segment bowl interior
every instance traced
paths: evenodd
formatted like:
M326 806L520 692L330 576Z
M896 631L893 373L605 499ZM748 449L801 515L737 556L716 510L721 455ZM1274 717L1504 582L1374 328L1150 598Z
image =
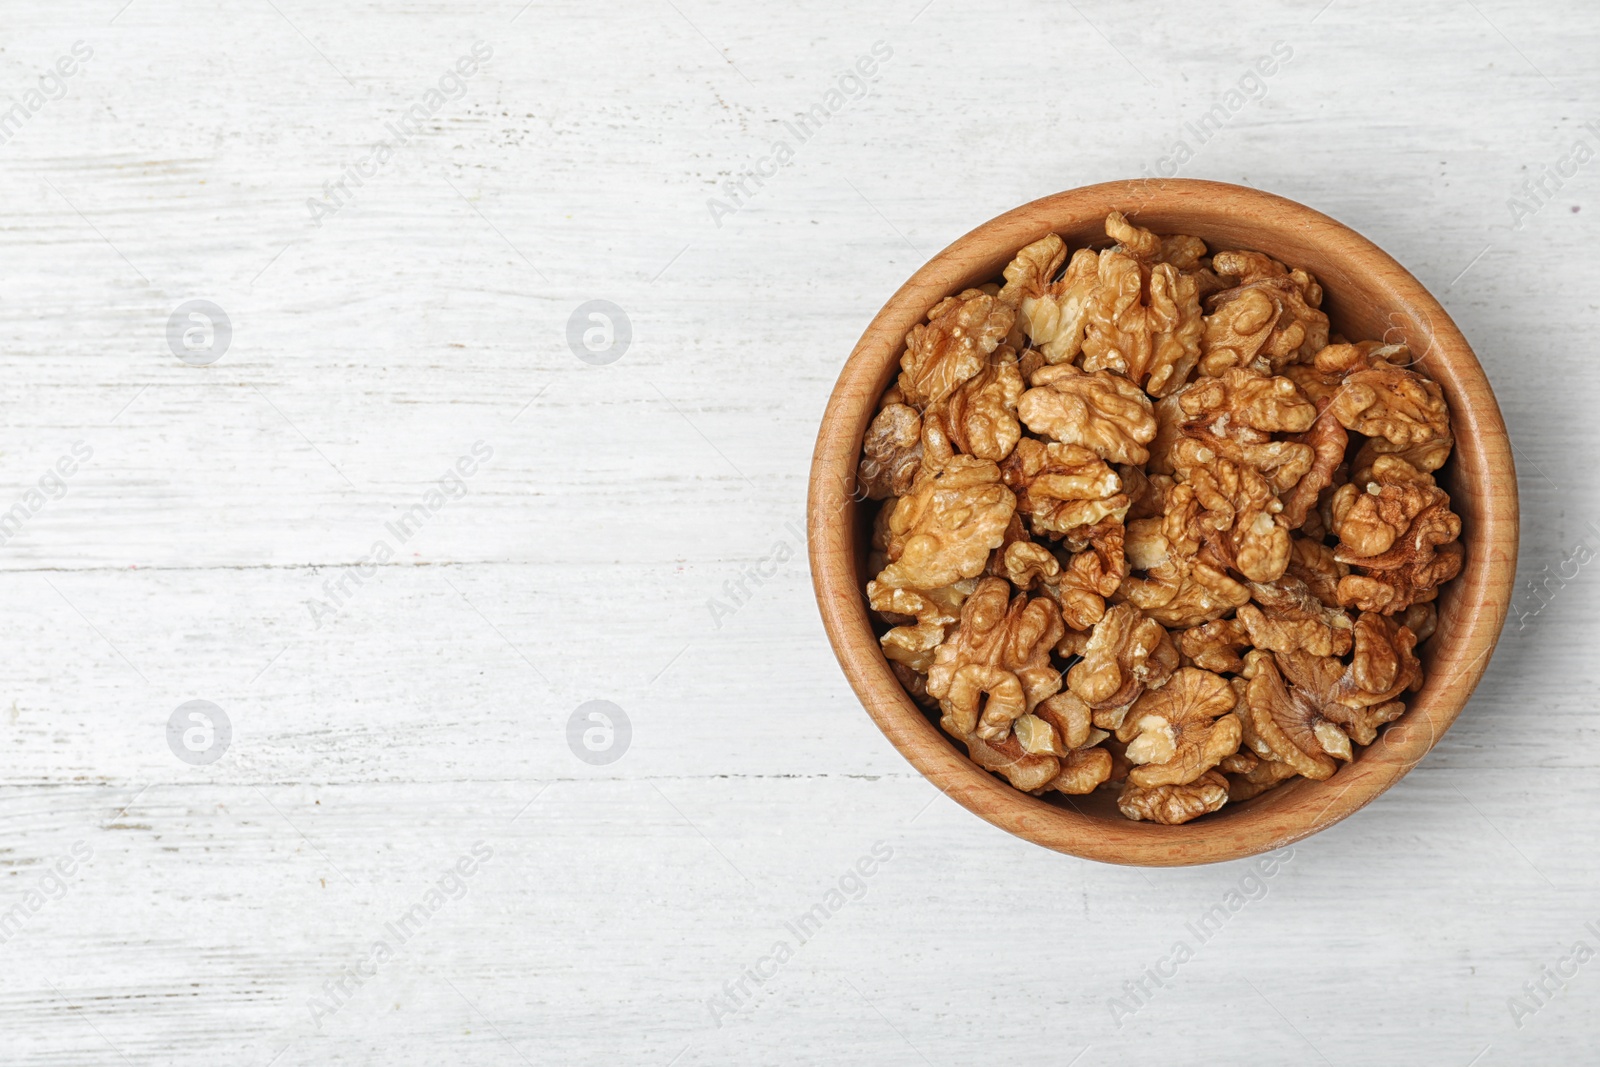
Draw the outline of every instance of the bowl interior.
M1280 846L1332 823L1368 802L1420 760L1460 710L1485 667L1509 602L1516 541L1515 481L1501 417L1481 368L1457 328L1423 287L1380 249L1340 224L1305 207L1258 191L1206 182L1114 183L1064 193L1012 211L964 237L923 267L890 301L863 337L840 380L819 440L812 492L813 566L824 617L847 674L870 712L901 751L929 777L976 813L1047 847L1114 862L1160 865L1234 858ZM840 488L852 485L855 458L878 396L896 374L905 334L943 296L996 279L1018 249L1052 231L1073 247L1105 247L1104 217L1114 207L1157 234L1187 234L1203 239L1211 251L1248 248L1310 271L1321 283L1332 330L1348 339L1407 343L1418 369L1441 384L1451 409L1456 448L1438 477L1463 521L1464 573L1441 590L1437 633L1419 649L1427 679L1401 718L1326 783L1299 779L1184 826L1165 827L1125 820L1107 789L1086 797L1030 797L978 768L902 691L877 648L862 594L874 501L858 506ZM845 577L853 586L855 612L836 603ZM863 630L871 642L870 654L860 644Z

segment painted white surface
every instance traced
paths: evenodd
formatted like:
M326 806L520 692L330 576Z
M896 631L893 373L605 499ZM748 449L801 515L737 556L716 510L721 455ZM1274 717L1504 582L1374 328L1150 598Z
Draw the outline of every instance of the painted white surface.
M0 511L82 441L94 454L0 551L0 905L25 917L0 948L0 1021L7 1064L1072 1063L1591 1063L1600 961L1517 1027L1507 1001L1599 926L1595 574L1580 567L1541 612L1511 626L1471 707L1430 759L1370 809L1303 845L1138 1014L1116 1026L1107 1004L1248 874L1247 864L1150 873L1078 862L1009 838L938 795L882 739L850 694L822 637L797 536L815 424L842 359L879 304L933 251L999 211L1061 188L1140 173L1278 41L1294 54L1181 171L1285 193L1352 224L1392 252L1438 294L1475 346L1498 391L1521 464L1524 578L1558 567L1599 511L1597 162L1517 229L1506 201L1600 119L1600 11L1587 4L1304 2L1189 5L739 4L696 1L354 4L6 1L0 8L0 106L82 40L94 56L1 144ZM778 137L878 40L893 51L872 82L720 227L706 206L722 179L768 158ZM312 225L307 206L479 40L494 54L339 211ZM351 579L386 528L480 440L494 454L386 565ZM235 336L214 366L188 367L166 345L168 314L190 298L224 307ZM567 347L567 318L591 298L625 308L634 338L618 362L590 367ZM167 748L167 717L194 698L223 707L234 734L221 760L189 767ZM633 742L616 763L591 767L567 747L567 718L591 698L625 708ZM481 840L493 854L392 958L372 965L372 944ZM881 840L893 853L805 945L787 929ZM717 1019L709 1005L784 938L797 948L739 1012ZM787 558L719 628L706 602L781 545ZM323 983L356 966L374 972L330 1018L312 1018ZM353 597L322 620L307 605L342 576Z

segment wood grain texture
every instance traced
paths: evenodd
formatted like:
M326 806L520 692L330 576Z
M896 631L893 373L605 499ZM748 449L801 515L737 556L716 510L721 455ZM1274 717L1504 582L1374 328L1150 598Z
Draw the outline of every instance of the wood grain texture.
M0 551L0 917L81 841L93 854L0 950L0 1061L23 1065L586 1064L1136 1062L1588 1064L1600 977L1591 963L1518 1028L1507 1006L1595 922L1600 745L1591 651L1600 633L1594 566L1563 563L1600 513L1596 166L1588 163L1517 228L1506 203L1598 121L1600 18L1590 5L1292 0L1184 5L736 4L689 0L212 4L157 0L0 4L0 114L80 39L95 57L0 147L0 514L80 439L95 453ZM1347 223L1390 253L1438 297L1483 363L1511 432L1523 518L1520 581L1552 576L1542 601L1521 587L1490 669L1448 735L1381 801L1313 837L1203 946L1186 930L1250 873L1249 862L1147 871L1082 861L1007 835L937 793L862 712L820 625L800 534L816 428L846 356L890 294L941 247L1019 203L1150 169L1279 40L1294 54L1180 172L1277 192ZM478 39L495 55L349 203L314 227L305 208ZM334 1016L313 1022L307 1004L480 839L495 857ZM719 227L706 208L880 39L894 50L874 80ZM383 530L479 439L495 456L321 627L307 602L357 568ZM710 1007L881 839L895 855L731 1016ZM224 359L196 369L167 350L167 317L186 299L215 300L236 328ZM228 753L202 768L177 761L163 735L172 710L191 698L216 701L235 728ZM609 766L584 764L567 746L567 719L589 699L614 700L632 718L632 747ZM626 309L634 341L611 366L580 363L565 340L574 308L599 297ZM1144 975L1183 937L1196 953L1159 989ZM1156 993L1130 1017L1113 1018L1110 1002L1140 978ZM1041 913L1059 935L1017 933Z
M851 685L890 740L934 785L981 817L1045 847L1105 862L1168 866L1236 860L1282 847L1328 827L1363 807L1419 763L1460 713L1487 667L1512 598L1518 540L1516 473L1499 408L1478 360L1446 312L1412 275L1371 242L1327 216L1280 197L1225 183L1177 179L1139 180L1085 186L1023 205L969 232L925 264L888 301L851 354L824 414L812 469L808 522L813 576L825 627ZM879 395L897 371L907 331L944 297L995 279L1018 250L1049 233L1058 233L1072 250L1104 241L1104 219L1113 210L1155 233L1199 236L1211 248L1260 250L1321 280L1332 330L1347 337L1408 343L1419 355L1416 363L1444 389L1458 445L1439 477L1462 521L1466 560L1460 576L1441 592L1437 632L1420 652L1427 673L1423 688L1407 698L1407 713L1325 782L1297 781L1187 825L1169 826L1123 819L1103 792L1087 798L1027 795L973 764L902 689L883 656L861 592L869 514L856 505L855 468Z

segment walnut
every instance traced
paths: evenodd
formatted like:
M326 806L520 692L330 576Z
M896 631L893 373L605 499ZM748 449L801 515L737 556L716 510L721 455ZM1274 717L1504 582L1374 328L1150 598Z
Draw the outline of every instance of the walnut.
M1297 776L1298 772L1289 764L1273 760L1255 760L1253 766L1232 774L1230 779L1229 800L1238 804L1266 792L1284 781Z
M1093 730L1092 711L1084 701L1069 690L1064 690L1040 702L1036 710L1036 716L1052 728L1052 735L1061 747L1055 754L1061 755L1090 743L1090 737Z
M1215 303L1212 313L1204 317L1203 348L1204 354L1200 362L1201 374L1214 375L1228 368L1251 366L1277 322L1279 311L1270 295L1262 290L1245 289Z
M1150 294L1147 318L1152 336L1148 377L1143 383L1146 392L1155 397L1163 397L1183 388L1199 358L1204 327L1197 279L1191 274L1184 274L1168 263L1159 263L1152 270L1149 284Z
M985 578L962 606L958 628L936 649L927 682L928 692L941 701L943 729L959 739L974 733L986 740L998 741L1008 736L1013 722L1061 689L1062 677L1050 663L1050 652L1064 631L1056 604L1047 598L1029 598L1026 594L1010 595L1010 585L1002 578Z
M887 554L891 561L877 579L887 586L927 589L941 588L961 579L976 577L983 571L989 553L1000 544L1015 507L1015 497L1000 481L1000 469L994 462L958 455L932 474L920 478L909 494L899 499L888 522Z
M976 289L968 289L958 296L945 298L929 312L927 324L918 324L908 333L898 383L907 403L920 409L944 400L955 388L981 371L990 355L1011 330L1015 312L993 296Z
M1242 652L1251 646L1250 637L1243 622L1236 618L1214 620L1176 633L1175 642L1186 664L1218 673L1236 673L1243 668Z
M918 705L930 709L936 709L939 703L926 692L926 680L925 675L898 661L891 659L889 665L902 686Z
M904 404L893 403L884 406L874 418L865 435L862 458L859 465L858 479L870 500L901 496L909 491L922 463L922 419L916 410Z
M1339 656L1349 652L1352 644L1353 625L1347 614L1340 608L1327 605L1315 596L1305 582L1295 578L1285 577L1271 583L1248 583L1254 602L1238 608L1237 617L1248 633L1250 645L1265 651L1287 652L1302 651L1321 656Z
M986 770L1004 775L1013 787L1026 792L1037 792L1046 788L1060 773L1060 761L1054 756L1029 754L1014 736L1008 736L1000 741L990 741L973 734L964 738L969 755L978 765Z
M1175 508L1194 507L1189 522L1190 536L1209 549L1215 560L1254 581L1272 581L1282 576L1287 566L1291 543L1290 531L1275 519L1283 507L1264 476L1252 467L1220 457L1195 440L1183 440L1175 449L1180 483L1169 496L1169 519Z
M1164 626L1182 630L1221 617L1249 600L1249 590L1230 577L1223 568L1196 555L1203 533L1198 520L1199 510L1192 485L1179 484L1167 495L1167 510L1161 520L1140 520L1129 525L1126 547L1128 561L1133 570L1145 572L1143 577L1129 577L1119 586L1118 595Z
M1093 372L1109 370L1119 372L1135 383L1140 382L1151 364L1152 342L1146 308L1143 302L1143 274L1139 259L1115 248L1101 252L1098 264L1098 284L1088 297L1085 335L1082 347L1084 369Z
M1053 590L1060 605L1065 624L1075 630L1084 630L1098 622L1105 614L1105 598L1114 594L1128 573L1124 552L1125 528L1115 520L1108 520L1079 530L1066 541L1067 547L1075 549Z
M1407 627L1386 616L1368 612L1361 615L1354 625L1354 652L1352 659L1334 689L1334 698L1350 708L1366 708L1391 702L1405 690L1419 688L1423 679L1420 663L1413 653L1417 640L1416 635ZM1366 736L1351 735L1360 743L1371 744L1372 732L1363 726L1357 731Z
M1346 666L1337 659L1298 652L1272 654L1254 650L1246 655L1245 674L1249 677L1244 710L1244 740L1259 758L1284 762L1309 779L1322 780L1332 776L1336 759L1352 759L1351 739L1370 744L1377 726L1398 716L1403 706L1354 707L1338 699L1350 691L1344 681Z
M1208 300L1211 310L1207 325L1207 339L1200 365L1203 374L1215 374L1228 367L1249 367L1264 373L1274 373L1285 365L1309 360L1328 343L1328 317L1318 309L1322 298L1321 288L1310 274L1302 270L1289 271L1283 265L1257 252L1218 252L1212 260L1213 269L1225 279L1235 282L1234 287L1212 295ZM1225 315L1230 327L1213 329L1209 319ZM1248 308L1230 312L1228 306L1242 300L1250 301ZM1272 306L1272 313L1266 312L1262 297Z
M1360 345L1330 346L1336 352L1318 352L1316 362L1318 369L1343 365L1348 366L1329 408L1345 428L1372 438L1380 438L1398 450L1450 441L1449 411L1438 384L1395 362L1409 360L1409 352L1402 346L1379 346L1367 341ZM1442 454L1433 468L1443 464ZM1449 454L1446 442L1443 455Z
M1069 365L1043 368L1032 377L1035 387L1022 394L1018 415L1029 430L1062 443L1085 446L1110 463L1143 463L1150 457L1145 447L1155 436L1156 424L1150 400L1137 385L1112 372L1084 373Z
M1426 640L1434 633L1437 623L1437 610L1432 602L1413 603L1405 610L1400 622L1414 633L1419 645Z
M1086 747L1074 750L1062 758L1058 776L1049 784L1051 788L1070 795L1082 795L1091 793L1110 778L1113 768L1112 754L1103 747Z
M1369 481L1364 486L1352 483L1339 487L1331 499L1332 528L1341 541L1335 558L1357 568L1357 573L1340 578L1339 602L1364 610L1391 614L1435 597L1437 586L1460 573L1463 561L1460 518L1450 511L1448 494L1434 485L1432 477L1393 455L1380 455L1373 463Z
M1111 517L1119 522L1130 504L1116 473L1090 449L1077 445L1043 442L1030 438L1019 442L1002 469L1003 481L1016 493L1018 509L1029 519L1035 533L1067 534Z
M1289 529L1301 528L1318 503L1323 491L1332 485L1339 469L1343 463L1348 445L1348 434L1338 420L1326 414L1327 399L1319 402L1319 414L1309 429L1291 437L1289 441L1311 448L1313 460L1310 467L1295 483L1279 495L1284 506L1278 520Z
M1147 789L1136 786L1130 779L1118 801L1119 810L1129 819L1150 821L1165 825L1179 825L1220 809L1229 800L1229 786L1226 778L1219 772L1209 771L1190 783L1181 785L1165 785Z
M1274 492L1284 492L1301 481L1313 465L1315 454L1310 444L1272 438L1274 433L1300 434L1314 426L1317 408L1303 397L1293 381L1285 377L1268 377L1235 368L1224 371L1221 376L1199 378L1178 395L1178 403L1185 416L1180 433L1233 462L1251 466L1266 477ZM1176 442L1167 460L1176 466L1179 462Z
M1096 725L1110 729L1121 724L1121 714L1148 688L1164 685L1177 666L1177 651L1164 628L1143 616L1132 604L1113 605L1096 624L1082 654L1084 658L1067 672L1068 689L1097 712Z
M1081 249L1074 254L1063 276L1055 279L1067 254L1060 236L1051 234L1022 249L1004 271L1006 284L999 294L1001 302L1017 309L1029 339L1049 364L1068 362L1077 356L1083 340L1088 298L1098 284L1098 255L1091 250Z
M996 461L1006 459L1021 437L1021 429L1016 416L1017 404L1025 388L1014 352L1003 345L980 372L956 388L947 401L945 421L952 443L964 453Z
M1117 731L1117 738L1127 744L1126 757L1136 765L1129 773L1129 781L1140 788L1188 784L1238 749L1242 731L1238 717L1229 713L1238 701L1234 690L1222 676L1194 667L1179 669L1164 686L1140 696Z
M1325 604L1331 606L1341 604L1337 591L1339 581L1349 573L1349 567L1337 560L1334 549L1306 537L1294 537L1291 543L1291 554L1285 576L1303 581L1312 594Z
M880 638L886 658L905 665L918 672L926 673L932 663L934 650L945 640L949 627L957 622L961 605L977 584L969 580L926 592L888 586L878 581L870 581L867 586L869 607L874 611L894 616L905 616L914 619L916 623L894 626Z
M1020 590L1030 591L1038 587L1053 589L1059 580L1062 570L1059 559L1044 545L1026 540L1014 540L996 551L996 560L990 563L989 574L1004 578Z

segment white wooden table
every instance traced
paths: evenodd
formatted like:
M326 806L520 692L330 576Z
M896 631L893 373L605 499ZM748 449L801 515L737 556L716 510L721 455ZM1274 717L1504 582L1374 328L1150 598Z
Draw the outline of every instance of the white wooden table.
M3 229L0 685L0 1024L6 1064L1071 1063L1592 1064L1600 968L1572 946L1600 951L1594 573L1569 557L1600 513L1598 162L1586 162L1536 201L1520 186L1600 139L1600 13L1591 5L1293 0L1196 5L737 4L704 0L360 5L7 0L0 8L0 108ZM1520 460L1524 580L1552 577L1548 605L1525 595L1472 705L1430 759L1370 809L1298 847L1264 879L1248 864L1148 873L1063 858L1002 834L936 793L881 737L844 684L816 617L799 531L814 427L843 357L880 303L930 253L985 219L1049 191L1164 168L1279 191L1353 224L1404 262L1446 303L1494 379ZM613 734L572 716L595 700L614 703ZM595 299L622 309L607 323L574 312ZM1202 144L1190 128L1223 100Z

